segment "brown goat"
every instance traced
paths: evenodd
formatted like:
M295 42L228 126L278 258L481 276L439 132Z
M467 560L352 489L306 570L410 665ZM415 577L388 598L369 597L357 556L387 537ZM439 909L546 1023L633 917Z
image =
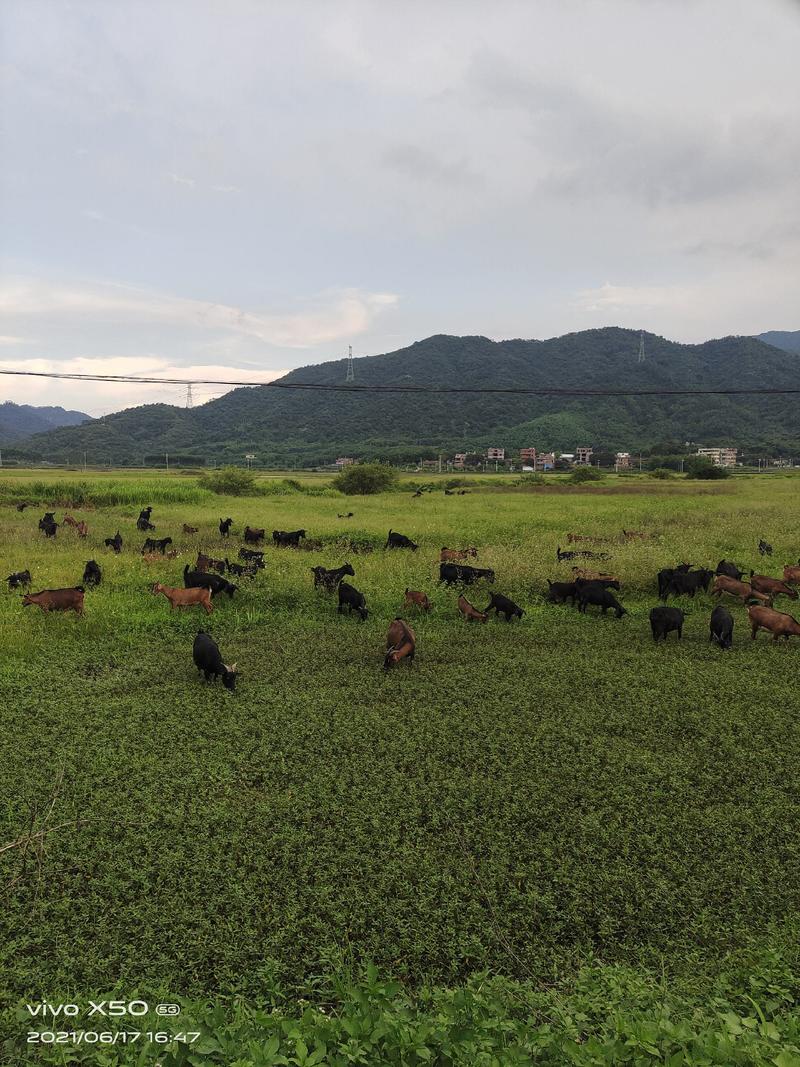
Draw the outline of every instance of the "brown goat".
M604 544L608 544L610 539L599 537L567 533L567 543L581 543Z
M626 540L647 539L648 535L644 532L638 531L627 531L624 529L622 530L623 538Z
M226 570L226 565L224 560L215 559L203 553L198 551L197 559L194 570L204 573L210 570L214 570L218 573L224 575Z
M724 575L716 575L709 595L718 597L725 593L740 598L743 603L749 599L756 599L767 605L771 605L771 598L766 594L757 591L748 583L737 580Z
M193 527L185 523L182 526L183 533L190 535L198 533L199 528Z
M477 609L462 595L457 600L458 609L462 616L469 621L477 620L485 623L488 618L488 614Z
M421 591L411 590L406 587L404 598L404 606L409 607L412 605L427 612L431 610L431 603L427 595Z
M588 581L608 582L621 581L617 577L604 572L595 571L585 568L573 565L572 570L575 579L579 578Z
M172 609L199 605L203 607L207 614L212 614L213 606L211 602L211 591L206 588L188 588L190 589L167 587L156 581L152 587L152 594L163 593L169 602Z
M751 606L748 610L751 626L751 635L754 640L759 629L765 629L773 634L773 640L777 641L782 635L787 641L790 636L800 636L800 624L789 614L778 612L771 608L760 606Z
M800 565L784 565L783 572L783 580L788 584L800 584Z
M23 606L37 605L45 612L56 610L66 611L73 610L79 615L83 615L84 597L84 587L75 587L50 590L44 590L37 593L24 595L22 601Z
M179 554L176 550L171 550L163 554L159 553L147 553L142 555L141 558L145 563L154 563L177 558Z
M415 654L416 640L414 632L402 618L396 617L390 625L387 635L387 649L383 664L384 670L388 670L402 659L407 658L411 667L413 663Z
M79 523L74 517L69 514L65 514L62 521L62 525L68 525L74 528L78 527Z
M88 533L88 524L83 520L79 521L75 527L77 532L79 536L83 538L87 537Z
M443 547L440 551L440 562L448 562L462 560L466 560L471 557L476 558L479 556L476 548L472 547L460 550L456 550Z
M764 593L773 598L779 595L785 595L792 599L798 599L798 592L785 582L763 575L756 575L751 572L750 583L753 589L761 593Z

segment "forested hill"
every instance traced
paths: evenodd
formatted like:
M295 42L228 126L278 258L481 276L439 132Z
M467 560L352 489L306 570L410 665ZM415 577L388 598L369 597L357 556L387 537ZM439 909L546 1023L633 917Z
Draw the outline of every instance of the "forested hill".
M90 415L77 411L67 410L57 406L42 406L22 405L7 401L0 404L0 445L20 441L36 433L63 426L74 426L91 419Z
M147 453L188 453L212 460L239 459L248 451L267 463L320 463L343 453L358 456L420 454L426 448L452 450L495 443L513 449L524 445L568 450L583 442L598 448L632 450L667 440L727 443L773 451L800 449L795 397L561 398L516 395L424 394L353 394L258 387L239 389L191 411L162 405L147 405L110 415L84 426L38 435L25 444L30 452L52 459L73 460L85 451L99 461L140 464ZM495 342L483 337L433 336L396 352L355 360L355 384L515 388L557 387L650 389L796 387L798 358L751 337L731 337L694 345L682 345L645 333L645 361L638 363L639 332L606 327L543 341L515 340ZM295 369L280 381L345 384L346 360Z

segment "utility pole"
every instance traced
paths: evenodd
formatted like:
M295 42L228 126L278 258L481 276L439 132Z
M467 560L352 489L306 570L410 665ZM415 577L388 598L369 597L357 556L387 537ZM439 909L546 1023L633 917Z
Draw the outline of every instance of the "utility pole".
M186 409L193 409L193 403L192 384L188 382L187 387L186 398L185 405Z
M86 473L87 467L87 453L85 450L83 453L83 469L84 473Z
M354 382L354 368L352 350L352 345L348 345L347 369L346 374L346 382Z
M169 471L169 460L168 453L165 453L166 470Z

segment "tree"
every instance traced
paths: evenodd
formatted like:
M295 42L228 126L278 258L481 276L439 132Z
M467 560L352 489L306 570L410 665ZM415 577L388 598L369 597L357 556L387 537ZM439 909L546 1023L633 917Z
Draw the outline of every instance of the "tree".
M332 486L347 495L369 495L387 491L395 485L398 479L397 473L393 468L383 464L374 463L372 464L354 464L346 467L333 479Z
M694 455L687 458L684 465L687 478L712 480L719 479L723 479L729 477L729 472L727 468L715 465L712 461L705 456Z
M201 486L221 495L241 496L254 494L256 486L255 474L248 470L233 466L228 466L215 471L207 472L200 480Z

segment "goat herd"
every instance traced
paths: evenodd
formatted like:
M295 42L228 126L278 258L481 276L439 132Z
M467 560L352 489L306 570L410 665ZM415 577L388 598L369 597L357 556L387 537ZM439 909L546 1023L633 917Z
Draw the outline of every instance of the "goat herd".
M760 628L772 633L774 640L800 634L800 625L791 615L774 610L773 602L778 595L797 600L800 581L800 564L784 566L782 579L750 572L749 580L734 563L722 558L714 571L684 563L657 572L658 596L663 602L648 613L653 637L656 642L674 631L680 639L686 615L682 609L666 606L669 596L693 598L700 591L719 598L725 593L747 606L752 639ZM172 609L198 606L211 615L214 598L221 592L232 598L238 587L228 579L253 578L265 566L263 549L248 547L265 541L265 529L245 526L237 563L198 552L194 567L183 567L184 588L167 586L156 580L151 587L152 594L165 596ZM464 620L485 623L492 611L510 621L523 618L524 610L508 597L492 592L487 607L478 610L464 595L463 588L481 581L494 583L495 571L465 562L478 556L477 548L453 549L444 547L439 554L439 584L461 587L456 606ZM571 581L548 581L547 601L553 604L570 604L585 614L589 606L598 607L604 616L610 609L618 619L628 613L613 593L621 591L621 580L613 574L573 565ZM82 615L86 587L101 585L103 571L94 559L86 562L81 584L74 587L23 593L22 606L38 605L44 612L73 610ZM368 617L365 595L343 579L356 573L349 562L337 568L311 567L314 587L338 596L338 612ZM227 666L214 639L201 630L193 641L193 661L208 682L220 677L228 690L236 689L236 664ZM417 637L408 622L397 616L389 625L383 666L387 670L404 659L413 665ZM710 615L710 639L724 649L732 648L734 620L727 608L719 602ZM140 556L149 563L178 556L171 537L145 538ZM272 532L275 547L309 547L304 529ZM564 551L558 546L556 561L609 560L609 553L575 548ZM432 606L426 592L405 588L404 608L428 612ZM384 549L418 550L419 546L408 537L390 529ZM10 590L30 587L33 580L29 569L12 573L6 579ZM46 538L55 538L58 526L53 512L47 512L37 525ZM135 527L145 534L156 529L151 520L152 506L142 509ZM82 538L87 538L88 524L67 514L62 521ZM119 530L102 543L118 555L123 549L123 539ZM226 541L230 535L233 518L219 520L219 536ZM580 542L600 543L601 539L569 533L570 546ZM623 541L647 538L644 533L623 530ZM761 556L772 556L772 546L761 539L758 546ZM183 524L183 534L198 534L198 528ZM27 505L16 505L21 512Z

